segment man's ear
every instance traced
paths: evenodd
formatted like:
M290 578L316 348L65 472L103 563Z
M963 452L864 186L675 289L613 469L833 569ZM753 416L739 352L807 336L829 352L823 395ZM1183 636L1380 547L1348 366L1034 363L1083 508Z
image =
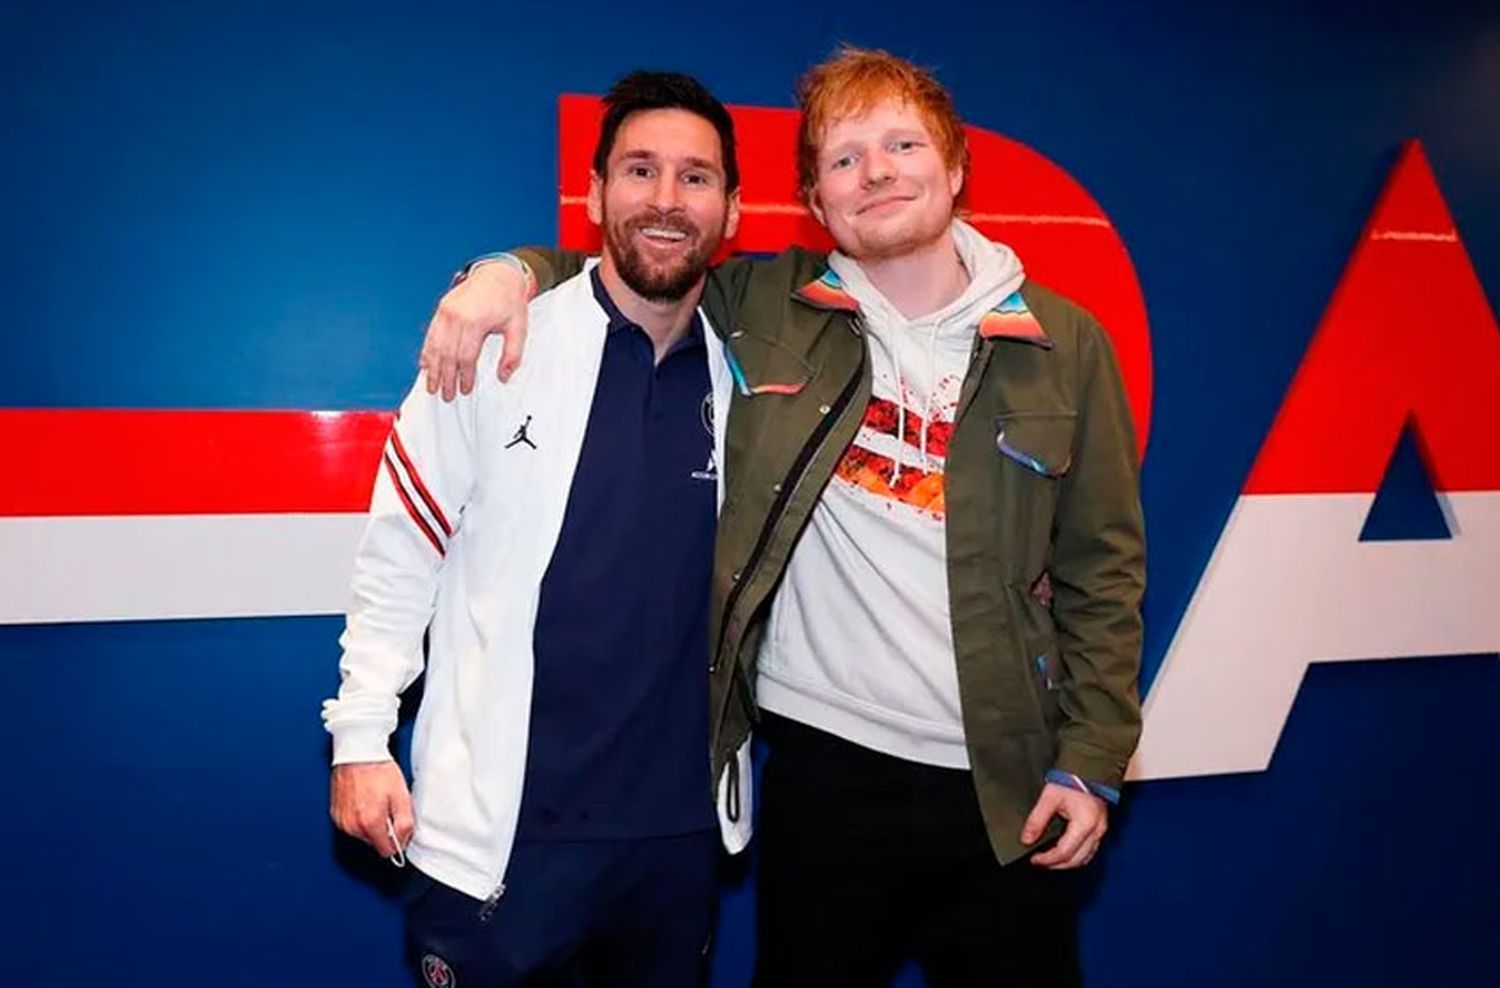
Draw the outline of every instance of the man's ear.
M965 173L962 167L951 169L949 174L950 188L951 196L956 200L964 186L966 177Z
M591 222L596 225L603 225L603 209L604 181L597 172L590 171L590 182L586 205L587 214Z
M740 190L736 189L728 195L725 223L723 237L726 241L733 238L737 232L741 215L741 201Z
M805 197L808 207L818 222L826 228L826 220L824 211L818 199L817 194L815 189L809 189L805 191Z

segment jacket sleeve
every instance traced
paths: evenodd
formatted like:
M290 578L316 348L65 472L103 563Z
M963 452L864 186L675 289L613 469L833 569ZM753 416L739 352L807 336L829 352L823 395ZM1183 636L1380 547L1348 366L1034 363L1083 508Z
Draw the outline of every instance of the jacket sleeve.
M449 543L457 531L474 482L474 396L461 396L450 404L428 394L419 381L404 401L382 451L367 521L354 561L351 604L341 639L340 686L337 697L324 703L322 717L333 739L333 764L389 760L388 738L396 726L400 694L423 670L423 638L433 614L439 579Z
M1139 676L1142 636L1140 605L1145 579L1144 526L1139 497L1139 469L1134 430L1121 377L1108 338L1090 318L1080 316L1079 399L1072 468L1061 480L1050 578L1064 674L1059 698L1062 714L1056 770L1088 781L1090 789L1118 790L1140 734Z
M510 253L524 261L536 279L536 290L538 294L549 290L583 271L586 262L591 255L574 251L563 251L537 246L526 246L512 249Z
M750 288L751 280L759 265L764 266L765 262L749 257L740 257L727 260L711 269L705 285L702 304L709 320L720 333L727 336L735 327L744 299Z
M745 297L752 287L753 274L767 266L767 262L753 257L739 257L726 260L710 269L703 294L702 304L710 322L723 335L727 335L736 321ZM561 251L539 246L526 246L512 249L507 252L522 260L530 269L535 280L537 294L547 291L583 271L586 262L592 255L574 251ZM802 267L822 267L825 256L794 247L777 258L789 270L798 271Z
M710 323L722 334L727 334L736 319L757 262L751 258L733 258L710 269L702 301ZM513 248L510 253L519 258L532 270L538 295L580 273L591 255L573 251L561 251L538 246Z

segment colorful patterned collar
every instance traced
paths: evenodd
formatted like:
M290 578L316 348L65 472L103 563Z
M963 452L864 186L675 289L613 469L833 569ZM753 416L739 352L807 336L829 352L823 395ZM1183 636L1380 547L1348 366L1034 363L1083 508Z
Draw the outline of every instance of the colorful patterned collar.
M1003 338L1032 343L1051 350L1053 342L1026 304L1019 291L1015 291L979 319L978 330L980 336L987 339Z
M978 334L985 339L1005 338L1032 343L1049 349L1054 345L1026 304L1018 290L1003 300L980 318L978 325ZM816 308L853 312L859 312L859 304L846 290L840 276L829 266L815 279L797 289L793 295Z
M859 305L844 287L841 277L830 267L826 267L821 275L812 281L795 290L794 295L798 298L817 308L855 312L859 312Z

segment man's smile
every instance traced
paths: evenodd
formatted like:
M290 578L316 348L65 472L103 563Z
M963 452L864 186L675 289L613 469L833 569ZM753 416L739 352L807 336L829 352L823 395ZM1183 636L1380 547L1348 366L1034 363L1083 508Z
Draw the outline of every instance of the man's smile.
M893 207L898 207L903 204L913 201L916 196L906 195L889 195L878 198L863 205L857 210L855 215L864 215L871 212L893 211Z

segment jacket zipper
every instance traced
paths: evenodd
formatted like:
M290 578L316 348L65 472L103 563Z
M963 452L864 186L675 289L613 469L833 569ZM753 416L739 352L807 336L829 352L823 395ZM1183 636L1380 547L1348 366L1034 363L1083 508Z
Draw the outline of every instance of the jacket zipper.
M720 663L727 627L739 595L758 565L773 532L778 525L789 501L799 486L811 461L821 449L829 434L855 393L862 378L867 353L862 345L860 361L845 388L836 399L790 469L749 559L726 600L724 619L709 672L714 672ZM727 765L732 775L725 797L726 817L737 823L740 813L739 799L738 758L735 754ZM742 664L735 660L734 673L740 689L741 701L753 723L756 715L747 675ZM862 336L856 315L853 326L856 336ZM726 690L725 708L730 698ZM719 718L722 724L723 709Z
M502 881L491 895L484 900L478 913L478 917L481 922L487 922L497 907L506 887Z
M740 576L726 599L724 618L710 671L715 671L720 663L727 628L740 593L750 581L787 505L797 490L811 461L821 449L825 440L853 396L862 377L866 358L866 350L862 345L860 361L850 380L832 405L788 472L747 563L740 571ZM736 662L736 671L743 689L746 685L743 669Z

